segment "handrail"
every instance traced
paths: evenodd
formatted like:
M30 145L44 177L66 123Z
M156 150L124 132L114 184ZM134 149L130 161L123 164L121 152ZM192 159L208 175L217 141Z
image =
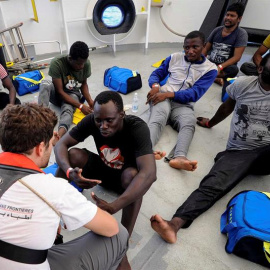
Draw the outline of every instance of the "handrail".
M58 43L60 54L62 54L62 48L61 43L57 40L53 40L51 41L43 41L31 42L23 43L26 45L36 44L45 43Z

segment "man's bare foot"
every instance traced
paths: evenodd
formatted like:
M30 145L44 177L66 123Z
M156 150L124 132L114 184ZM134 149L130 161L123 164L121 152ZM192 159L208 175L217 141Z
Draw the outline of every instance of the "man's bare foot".
M119 265L117 269L118 270L131 270L131 267L129 263L126 255L125 255Z
M150 218L151 223L151 227L160 235L163 240L167 242L172 244L176 242L177 240L177 232L175 228L170 222L171 221L164 220L161 216L157 215L155 215Z
M174 168L177 169L185 170L189 171L193 171L197 169L197 164L199 163L195 160L192 161L187 159L186 157L177 157L169 161L169 165Z
M224 82L223 78L216 78L214 82L219 85L222 86L223 86Z
M155 159L155 160L159 160L166 156L166 152L162 151L155 151L153 152Z

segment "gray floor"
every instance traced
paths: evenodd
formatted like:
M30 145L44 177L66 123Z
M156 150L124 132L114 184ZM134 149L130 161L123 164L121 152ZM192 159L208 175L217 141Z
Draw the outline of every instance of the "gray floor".
M218 152L225 149L231 116L211 130L197 127L188 155L189 158L198 160L198 169L194 172L179 171L171 168L168 164L161 161L157 162L157 180L144 197L143 204L132 236L130 240L130 248L127 254L133 270L151 269L156 270L171 270L175 269L192 270L198 269L215 270L237 269L256 270L265 268L224 252L226 237L220 233L219 226L220 216L223 212L227 203L232 196L241 191L250 189L262 191L270 191L269 176L255 177L251 176L242 181L237 187L218 202L208 211L196 220L190 228L179 232L177 243L172 245L166 243L151 229L149 219L153 214L158 213L166 219L170 219L178 207L199 184L203 176L207 174L213 163L213 159ZM142 76L143 86L138 92L139 98L139 111L137 115L144 113L149 107L145 105L146 95L149 90L147 81L150 74L153 70L152 64L178 50L174 46L169 47L149 49L146 56L142 50L134 48L128 51L118 51L114 57L111 52L91 53L90 58L92 65L92 75L88 80L90 92L93 98L101 91L106 89L103 85L103 78L104 70L114 65L138 70ZM220 105L221 87L214 84L196 105L195 110L197 116L211 117ZM169 152L174 145L177 134L167 125L159 144L154 148ZM97 186L95 190L97 195L108 201L113 201L116 195ZM82 229L74 232L63 232L65 241L83 234L86 230ZM256 48L248 48L241 62L249 60ZM95 151L92 138L79 145ZM133 93L122 97L125 104L132 104ZM34 94L22 97L22 101L32 101ZM90 190L85 190L83 194L90 199ZM121 213L117 213L116 217L119 221ZM54 156L52 156L50 163L54 163ZM132 113L127 110L127 114ZM47 74L47 70L43 71Z

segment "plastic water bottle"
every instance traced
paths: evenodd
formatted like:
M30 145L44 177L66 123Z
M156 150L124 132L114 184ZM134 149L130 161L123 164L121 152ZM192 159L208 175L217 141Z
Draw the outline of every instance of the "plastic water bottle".
M138 95L136 92L134 95L132 106L132 112L134 112L134 113L138 112L138 104L139 106L138 102L139 104Z
M35 95L33 98L31 103L38 104L38 96Z

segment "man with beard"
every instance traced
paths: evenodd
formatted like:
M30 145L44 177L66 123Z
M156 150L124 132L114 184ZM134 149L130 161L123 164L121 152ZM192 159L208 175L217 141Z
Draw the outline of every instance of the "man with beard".
M204 177L199 186L177 210L173 218L169 221L163 219L158 215L152 216L151 221L152 228L166 241L170 243L175 243L177 239L177 233L180 229L189 227L193 221L195 219L212 206L221 198L236 186L242 179L251 174L263 175L270 174L269 160L270 156L270 135L269 128L270 122L269 118L270 98L270 53L262 60L258 70L259 76L240 77L231 85L227 87L227 92L229 97L219 108L213 118L210 119L202 117L197 118L197 124L206 128L211 128L221 122L233 112L229 137L226 150L217 154L215 159L215 163L209 173ZM239 111L244 109L245 118L245 124L239 127ZM239 132L239 129L245 130L245 136L235 136L235 132Z
M243 29L238 26L240 22L244 11L244 6L240 3L236 3L229 6L227 10L226 14L224 18L224 26L217 27L213 30L208 39L205 47L203 51L205 56L210 52L209 60L217 65L218 69L218 74L215 82L223 86L222 91L222 101L225 101L227 97L226 92L226 88L229 84L226 78L232 78L236 76L239 70L237 66L237 63L241 58L247 44L248 38L247 32Z
M156 167L150 137L149 130L146 123L138 117L131 115L125 115L123 108L123 101L121 97L117 92L109 91L105 91L98 94L94 101L94 112L86 117L56 144L55 151L56 160L60 168L57 175L65 178L76 183L79 187L88 189L99 184L121 195L113 201L109 203L99 198L92 192L92 197L95 201L98 207L112 214L122 210L122 217L121 222L127 229L130 236L132 232L140 209L143 197L153 183L156 179ZM85 140L88 136L93 136L98 154L91 152L86 149L70 148ZM119 269L131 269L125 257L121 264Z

